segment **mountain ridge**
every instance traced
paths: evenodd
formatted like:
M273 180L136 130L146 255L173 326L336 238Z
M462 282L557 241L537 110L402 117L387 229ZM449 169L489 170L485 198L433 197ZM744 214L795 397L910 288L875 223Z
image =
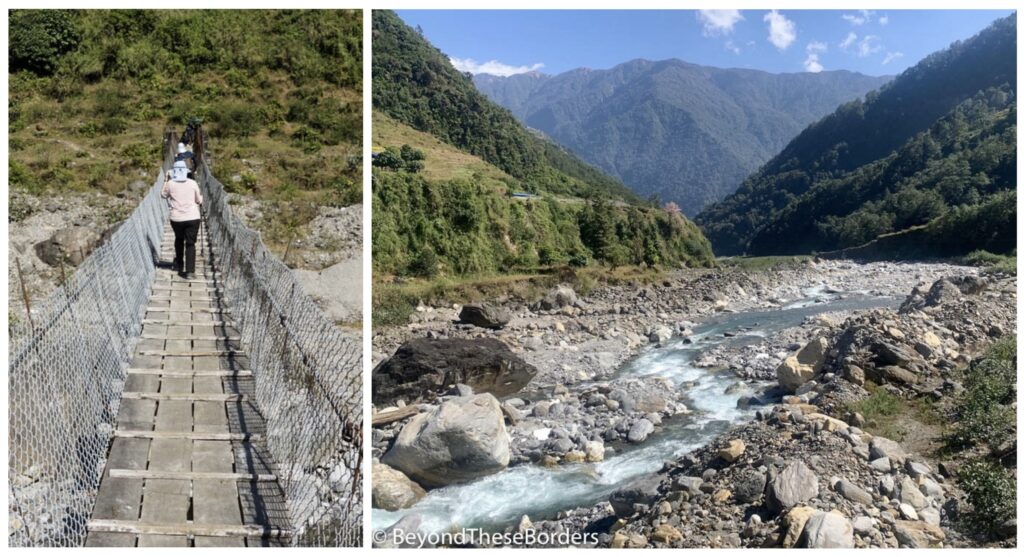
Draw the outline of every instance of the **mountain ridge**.
M893 154L976 95L1006 97L1015 103L1016 85L1016 32L1015 15L998 20L975 36L930 55L879 90L867 95L864 100L851 101L805 129L774 157L749 177L734 194L703 211L696 219L712 240L718 253L728 255L745 253L758 234L772 224L786 208L798 202L816 185L829 180L842 180ZM997 108L1006 100L984 98L984 108ZM943 195L943 200L956 205L963 204L956 196ZM958 149L960 138L955 137L948 140L948 149ZM758 240L756 252L763 253L770 248L765 242ZM915 159L915 163L935 158L925 152ZM982 171L980 166L967 173L968 177ZM920 138L923 144L932 145L927 138ZM967 106L966 117L975 109ZM900 185L891 182L890 189Z
M761 70L704 66L675 58L664 60L633 59L605 70L576 69L554 75L536 72L503 78L487 74L474 75L474 84L491 99L510 110L523 124L541 131L588 162L622 180L642 197L652 196L679 203L687 215L694 215L704 206L732 192L747 175L772 156L807 125L845 101L866 93L889 79L840 70L817 74L801 73L775 74Z

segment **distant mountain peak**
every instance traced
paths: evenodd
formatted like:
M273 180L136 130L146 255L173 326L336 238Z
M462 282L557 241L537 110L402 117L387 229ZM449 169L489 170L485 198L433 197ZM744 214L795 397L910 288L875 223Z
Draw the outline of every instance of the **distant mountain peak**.
M775 74L758 70L718 68L696 64L676 58L654 61L638 57L603 70L581 67L539 79L524 78L522 74L505 78L475 77L476 86L492 100L512 111L524 125L540 130L587 161L621 180L642 196L658 195L662 201L676 201L688 216L734 191L748 174L770 158L805 127L843 103L858 98L888 81L887 77L872 77L852 72L838 72Z

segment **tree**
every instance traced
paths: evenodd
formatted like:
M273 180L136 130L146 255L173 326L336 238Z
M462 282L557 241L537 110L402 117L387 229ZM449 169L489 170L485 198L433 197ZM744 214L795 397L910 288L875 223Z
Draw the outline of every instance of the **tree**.
M71 13L65 10L13 10L10 15L9 59L11 71L27 70L43 76L53 74L61 57L78 46L80 38Z

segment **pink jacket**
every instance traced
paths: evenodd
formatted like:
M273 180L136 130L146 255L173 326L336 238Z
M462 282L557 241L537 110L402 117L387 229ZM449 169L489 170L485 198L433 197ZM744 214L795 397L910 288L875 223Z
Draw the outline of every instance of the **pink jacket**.
M199 206L203 201L198 185L194 180L188 179L182 182L170 180L165 181L161 193L162 198L169 199L170 213L170 220L177 222L195 220L200 219L200 213Z

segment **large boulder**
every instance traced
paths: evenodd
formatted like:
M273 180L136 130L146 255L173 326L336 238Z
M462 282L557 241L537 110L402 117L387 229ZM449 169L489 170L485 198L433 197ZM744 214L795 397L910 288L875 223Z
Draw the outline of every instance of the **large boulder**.
M777 380L782 387L790 392L794 392L801 386L809 381L822 370L826 360L829 348L828 340L823 337L817 337L799 350L796 355L786 358L776 369Z
M616 516L625 517L633 515L635 511L635 505L652 505L659 497L660 476L654 475L640 478L613 492L608 499Z
M475 393L490 393L497 397L504 397L520 391L536 374L538 370L517 356L501 341L494 339L437 339L419 338L407 342L400 347L391 358L380 363L373 371L372 390L374 404L387 407L399 399L410 401L425 397L428 393L439 394L445 392L449 386L461 383L470 386Z
M573 305L577 302L577 297L573 289L565 285L558 285L545 294L545 296L534 305L535 309L550 311Z
M745 452L745 443L740 439L734 439L729 441L728 445L719 450L718 457L724 461L729 463L733 463Z
M818 495L819 488L817 476L802 461L795 461L788 465L772 479L768 486L767 498L770 506L778 511L790 508L807 501Z
M796 357L798 362L803 365L810 366L815 374L820 373L824 365L828 353L829 343L827 339L823 337L818 337L811 341L797 352Z
M924 548L935 547L945 539L945 534L941 528L921 521L897 520L893 526L895 536L901 547L914 548Z
M48 239L36 244L35 249L37 256L48 265L55 267L59 266L62 262L76 266L82 263L87 256L103 241L101 235L88 227L72 227L57 231Z
M644 418L637 421L629 430L627 435L627 439L629 442L638 443L642 442L655 430L653 423L647 419Z
M811 517L805 524L803 532L806 548L854 548L854 531L852 523L840 513L834 512L820 512Z
M510 441L498 401L490 393L452 399L427 413L419 414L403 427L391 448L382 457L381 462L402 472L423 486L430 488L466 482L495 473L508 465L510 457Z
M739 475L733 484L733 495L737 502L744 503L754 503L762 498L766 484L766 479L765 475L755 469L748 469Z
M802 537L807 522L816 514L820 511L811 507L802 506L792 508L782 519L782 535L780 539L780 545L784 548L794 548Z
M865 505L871 505L873 501L872 495L854 483L846 479L842 479L837 483L835 488L842 496L851 501Z
M800 364L796 356L792 356L787 358L777 367L776 372L778 383L786 392L794 392L801 386L809 381L814 377L815 373L812 367L808 365Z
M486 303L482 304L467 304L462 307L459 316L460 321L484 328L493 329L499 329L508 324L512 317L510 312L502 307Z
M391 467L375 461L372 467L372 507L390 511L394 511L410 507L424 497L426 493L422 487L408 478L405 474Z
M869 458L871 461L882 458L887 458L891 461L899 463L903 463L907 459L907 454L902 448L898 442L879 436L874 436L869 443Z

